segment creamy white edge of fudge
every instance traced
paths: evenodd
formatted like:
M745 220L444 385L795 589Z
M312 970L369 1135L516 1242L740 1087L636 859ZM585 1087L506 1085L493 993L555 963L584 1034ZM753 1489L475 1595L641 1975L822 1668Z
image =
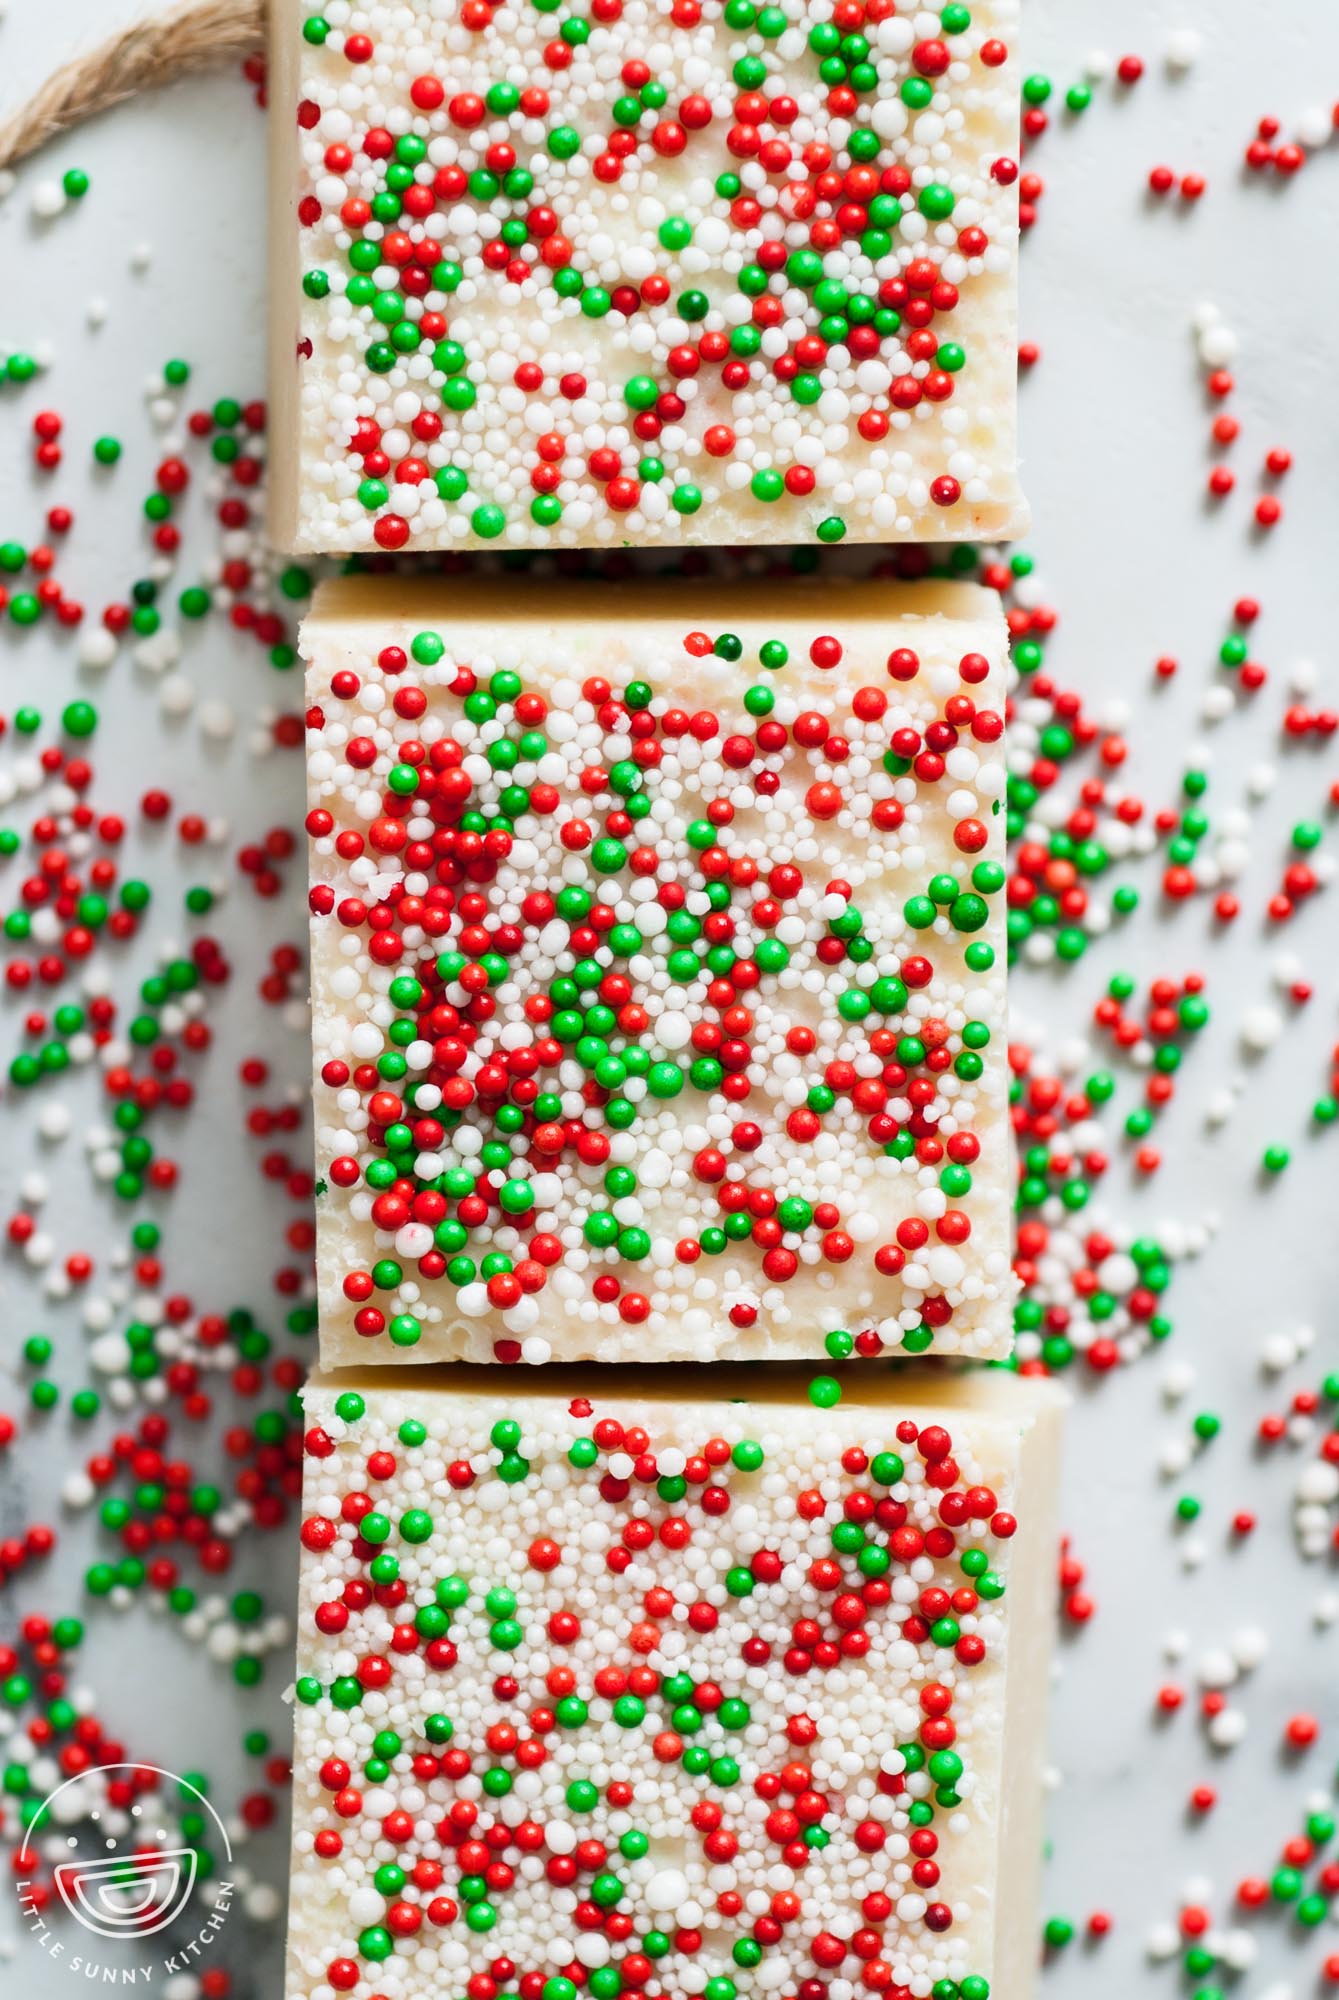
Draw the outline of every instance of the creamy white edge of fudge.
M466 1368L314 1376L304 1394L308 1439L299 1623L287 2000L331 2000L335 1992L437 2000L503 1955L516 1966L498 1988L514 1992L521 1975L617 1965L658 1928L672 1941L644 1986L673 2000L708 1992L707 1978L733 1978L739 1994L864 1991L852 1942L890 1967L894 1991L924 2000L938 1978L959 1982L963 2000L1026 2000L1033 1988L1062 1394L1053 1385L999 1374L905 1366L850 1372L837 1408L814 1408L796 1368L546 1371L519 1377ZM491 1822L526 1829L500 1856L516 1879L466 1885L495 1915L486 1931L465 1928L460 1858L435 1832L478 1834ZM942 1529L946 1495L971 1490L975 1509L936 1560L893 1535ZM1005 1587L928 1633L924 1618L983 1569ZM868 1650L788 1672L796 1619L810 1648L864 1633ZM799 1905L750 1966L732 1955L782 1893ZM834 1549L833 1528L890 1502L866 1532L889 1562ZM796 1819L828 1836L793 1868L784 1858L795 1827L768 1819L805 1801ZM366 1581L373 1556L392 1557L404 1604L377 1603ZM583 1850L573 1889L545 1870L582 1840L600 1840L607 1858ZM576 1902L630 1919L618 1936L575 1922ZM675 1673L719 1691L677 1719ZM728 1841L704 1854L712 1816L687 1817L702 1802L721 1806ZM710 1751L709 1769L687 1768L662 1733ZM411 1760L452 1750L473 1764L433 1773ZM393 1631L430 1607L410 1650L397 1651ZM631 1701L615 1712L618 1676L640 1671ZM446 1818L461 1798L478 1809L473 1827ZM701 1930L701 1949L680 1951L676 1927ZM360 1604L335 1631L347 1586ZM940 1874L909 1877L919 1856Z
M907 924L905 905L941 873L964 889L981 863L1003 880L1002 745L960 729L938 779L885 773L881 757L898 728L926 729L955 697L1002 714L1005 633L997 598L973 587L785 580L740 594L721 586L414 585L400 580L325 585L303 630L311 703L326 719L309 737L310 805L331 823L312 843L312 963L322 1359L327 1366L388 1360L822 1358L831 1334L854 1336L860 1352L924 1350L1000 1359L1010 1349L1009 1198L1003 895L980 898L971 932L957 930L941 905L929 930ZM433 938L412 927L403 956L374 965L367 925L347 921L352 897L370 909L402 876L401 852L341 859L339 836L372 834L401 741L454 733L490 808L501 776L551 784L557 809L516 820L517 846L489 885L484 927L508 919L523 937L461 1073L471 1085L461 1123L412 1150L417 1184L470 1167L500 1190L483 1226L459 1227L460 1188L423 1214L385 1188L387 1151L371 1113L415 1083L415 1130L460 1083L432 1063L451 1043L417 1037L387 1101L375 1064L394 1052L392 981L460 944L461 918ZM720 848L758 878L730 894L738 954L781 950L788 962L739 992L751 1019L727 1013L704 973L684 984L668 976L673 919L658 900L679 882L702 923L706 885L690 842L714 800L734 801ZM581 1092L590 1079L561 1020L526 1016L581 961L630 980L643 1028L612 1007L599 1024L630 1063L639 1043L657 1063L609 1093L636 1112L629 1130ZM652 807L621 845L628 865L602 876L591 863L618 796L581 790L580 770L632 768L626 713L611 735L580 690L596 674L618 691L644 675L664 761L644 773ZM487 737L522 735L513 701L494 722L470 723L450 687L460 666L512 676L550 705L544 756L497 774L479 753ZM479 1096L479 1068L559 1028L569 1037L521 1089L540 1109L505 1151ZM638 925L630 958L570 917L527 915L526 896L565 888ZM869 947L864 962L821 963L847 910L829 881L846 880ZM739 1180L781 1240L726 1240L731 1183ZM722 745L781 719L788 743L740 770L721 764ZM751 1090L734 1101L730 1075L692 1039L724 1020ZM375 661L388 644L410 654L420 632L445 643L440 660L383 676ZM793 736L826 717L849 734L850 756L831 762ZM693 657L683 643L694 632L734 634L741 658ZM720 720L710 745L664 722L709 708ZM638 827L657 832L658 874L635 874ZM812 788L835 784L842 798L834 818L810 815ZM862 688L887 702L882 715L859 722L849 706ZM582 815L592 841L568 853L557 830ZM922 1062L896 1068L902 1036L924 1031ZM777 863L804 877L798 893L771 897ZM741 699L755 685L775 700L769 718L749 715ZM425 813L391 827L392 839L437 832ZM490 1254L529 1264L521 1281L482 1264ZM914 678L890 679L887 659L912 650ZM842 649L830 669L809 660L817 639ZM470 995L452 982L433 990L467 1012ZM759 663L778 640L790 654L779 670ZM774 795L759 799L751 780L774 769ZM824 1084L833 1062L849 1065L841 1092ZM983 845L966 854L955 843L965 825ZM434 879L430 869L410 878L420 898ZM767 929L749 911L770 898ZM834 1101L811 1113L816 1086Z
M819 65L848 60L811 44L834 34L832 0L781 0L752 25L727 25L722 0L625 0L554 68L564 20L523 0L503 0L472 33L456 7L275 0L270 9L272 536L294 552L860 540L1005 539L1027 530L1016 465L1017 180L1004 166L1018 149L1018 0L974 0L960 30L880 0L864 22L871 60L847 106ZM638 138L608 182L609 133ZM505 230L521 235L503 269L488 265ZM553 132L579 134L576 152L555 157ZM319 47L303 39L308 18L330 26ZM722 173L738 175L738 196L716 192ZM687 135L681 151L663 151L668 128Z

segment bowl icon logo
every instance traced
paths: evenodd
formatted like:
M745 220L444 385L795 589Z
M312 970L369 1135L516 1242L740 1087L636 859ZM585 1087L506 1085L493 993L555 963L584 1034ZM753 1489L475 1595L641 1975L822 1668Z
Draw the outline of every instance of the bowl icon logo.
M60 1863L53 1870L54 1884L67 1910L88 1929L105 1938L152 1936L180 1916L195 1884L197 1856L191 1848L177 1848L172 1850Z
M232 1847L222 1818L196 1783L152 1764L96 1766L67 1780L46 1796L30 1821L16 1859L20 1873L34 1872L44 1859L60 1903L84 1930L104 1939L136 1941L153 1937L181 1918L197 1888L216 1904L227 1883L208 1884L210 1854L230 1865Z

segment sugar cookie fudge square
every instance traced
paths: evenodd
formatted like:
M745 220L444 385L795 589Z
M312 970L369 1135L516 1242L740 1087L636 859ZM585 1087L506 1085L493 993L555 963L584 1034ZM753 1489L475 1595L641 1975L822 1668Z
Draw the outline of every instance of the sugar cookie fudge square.
M309 669L312 955L322 1360L329 1366L384 1360L713 1359L925 1352L1002 1357L1010 1347L1001 725L1004 624L996 596L967 586L783 583L755 587L416 586L386 579L328 585L302 631Z
M1018 0L910 9L888 0L476 0L335 0L321 15L304 0L271 0L273 536L294 552L1007 538L1027 528L1016 468Z
M889 1367L855 1372L838 1407L814 1407L796 1369L487 1372L463 1368L318 1377L306 1389L307 1452L297 1657L288 2000L433 2000L486 1990L547 2000L654 1993L671 2000L817 1991L1018 2000L1033 1988L1060 1397L1049 1383Z

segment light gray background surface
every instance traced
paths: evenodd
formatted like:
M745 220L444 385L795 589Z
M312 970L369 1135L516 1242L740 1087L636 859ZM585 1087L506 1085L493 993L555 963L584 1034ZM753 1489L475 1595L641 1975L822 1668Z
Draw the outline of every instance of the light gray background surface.
M1270 10L1243 1L1029 0L1024 56L1056 79L1052 128L1025 163L1047 183L1024 262L1022 333L1043 351L1023 390L1023 430L1038 572L1061 618L1047 664L1099 711L1130 704L1128 786L1155 806L1175 800L1181 769L1212 756L1211 813L1237 806L1249 770L1278 764L1280 782L1255 819L1243 917L1228 939L1216 936L1206 898L1159 915L1153 875L1141 914L1067 973L1021 972L1014 1011L1056 1039L1081 1034L1107 974L1205 971L1213 1014L1157 1132L1166 1165L1140 1190L1113 1166L1106 1206L1141 1229L1218 1220L1209 1252L1179 1271L1166 1302L1177 1331L1165 1351L1077 1393L1064 1516L1099 1610L1060 1650L1045 1908L1077 1922L1105 1907L1116 1929L1097 1949L1076 1941L1044 1975L1051 2000L1110 2000L1180 1989L1175 1968L1149 1969L1144 1941L1191 1884L1223 1915L1239 1875L1269 1872L1313 1794L1329 1794L1339 1748L1339 1643L1314 1610L1339 1583L1333 1560L1302 1561L1290 1525L1299 1448L1253 1449L1258 1416L1339 1363L1334 1323L1337 1134L1307 1132L1338 1028L1333 893L1276 933L1260 921L1295 818L1319 816L1337 748L1279 750L1278 723L1290 668L1310 658L1335 705L1339 431L1334 240L1339 229L1339 143L1290 181L1243 176L1239 157L1262 112L1292 121L1339 82L1339 12L1321 0ZM0 392L0 535L33 542L51 498L86 508L61 572L94 613L145 568L138 505L154 465L141 384L171 354L193 362L192 399L262 391L264 123L235 73L149 100L54 148L0 207L0 351L50 341L55 359L42 391ZM97 802L128 809L148 782L230 814L231 838L207 873L231 877L235 846L302 814L299 759L249 760L247 716L262 704L297 706L297 691L213 619L190 648L183 671L242 718L229 749L208 749L195 722L168 726L126 659L88 693L102 706ZM216 1017L226 1025L204 1101L178 1148L188 1168L166 1216L167 1277L210 1308L248 1300L270 1324L268 1274L282 1253L231 1092L234 1061L261 1046L295 1083L305 1071L302 1032L238 995ZM278 1715L273 1693L256 1701L144 1608L93 1618L80 1673L139 1754L211 1771L228 1805L242 1784L241 1731ZM0 1106L0 1214L36 1156L75 1208L61 1247L112 1245L125 1222L90 1184L78 1141L97 1099L87 1075L66 1088L76 1131L54 1152L36 1139L36 1100ZM1232 1696L1251 1723L1246 1743L1226 1758L1209 1752L1190 1699L1169 1726L1153 1725L1154 1690L1248 1624L1268 1631L1270 1657ZM81 39L130 14L110 0L13 0L0 30L0 103L13 103ZM1195 355L1190 317L1207 300L1237 333L1238 493L1222 508L1205 503L1210 408ZM1246 592L1264 605L1251 645L1272 680L1244 713L1206 732L1199 712L1234 599ZM58 1513L71 1432L60 1416L11 1451L0 1476L0 1528ZM1289 1917L1253 1923L1259 1958L1240 1985L1248 2000L1311 1995L1339 1927L1302 1935ZM68 644L5 631L0 710L30 699L52 712L82 684ZM10 1260L0 1266L7 1348L39 1326L58 1338L57 1373L73 1387L86 1377L75 1310L43 1305L35 1279ZM4 1598L6 1635L23 1609L76 1610L96 1534L86 1516L66 1523L62 1550ZM1295 952L1317 992L1264 1059L1243 1064L1237 1040L1244 1009L1277 998L1270 970L1279 951ZM1147 75L1133 92L1102 84L1081 120L1059 103L1096 46L1145 57ZM235 1921L229 1950L242 2000L277 2000L278 1926L250 1935ZM298 868L280 908L251 900L219 916L220 934L296 938L302 919ZM1223 1433L1183 1482L1159 1476L1159 1450L1202 1407L1222 1415ZM30 416L45 402L64 413L71 449L63 475L39 486L28 470ZM1274 443L1294 451L1282 526L1265 538L1249 527L1260 465ZM29 219L30 186L75 162L94 179L83 207L42 226ZM16 2000L57 2000L76 1984L21 1943L0 1984ZM1310 1325L1316 1346L1279 1388L1260 1375L1262 1339ZM290 1569L279 1537L255 1541L230 1586L254 1578L282 1599ZM1198 206L1146 196L1147 170L1158 161L1209 177ZM104 430L128 440L110 499L94 502L87 444ZM1171 1510L1183 1486L1202 1496L1203 1563L1190 1570ZM1317 1712L1325 1731L1305 1760L1279 1749L1284 1720L1297 1708ZM1235 1117L1211 1135L1201 1115L1210 1089L1239 1074L1246 1083ZM1204 48L1188 75L1172 78L1163 61L1169 33L1196 28ZM1294 1144L1293 1168L1265 1186L1255 1164L1269 1139ZM1161 1397L1167 1368L1189 1362L1197 1382L1177 1411ZM1219 1788L1219 1808L1193 1825L1184 1802L1202 1781ZM1242 1505L1259 1514L1257 1534L1236 1548L1227 1524ZM1162 1651L1173 1631L1188 1636L1191 1660L1172 1673ZM1166 652L1183 662L1175 682L1154 688L1151 661ZM283 1864L273 1835L252 1853L275 1879ZM20 1008L5 1000L4 1059L17 1044ZM181 935L168 896L153 917L159 936ZM107 301L106 326L89 333L84 312L94 296ZM19 1369L0 1406L21 1408Z

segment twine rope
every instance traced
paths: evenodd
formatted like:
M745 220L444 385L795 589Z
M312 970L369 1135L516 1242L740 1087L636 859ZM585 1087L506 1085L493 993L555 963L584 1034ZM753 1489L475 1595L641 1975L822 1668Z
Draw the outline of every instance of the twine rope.
M60 67L19 110L0 123L0 171L11 169L59 135L141 93L255 51L264 41L265 0L195 0L174 12L129 26Z

